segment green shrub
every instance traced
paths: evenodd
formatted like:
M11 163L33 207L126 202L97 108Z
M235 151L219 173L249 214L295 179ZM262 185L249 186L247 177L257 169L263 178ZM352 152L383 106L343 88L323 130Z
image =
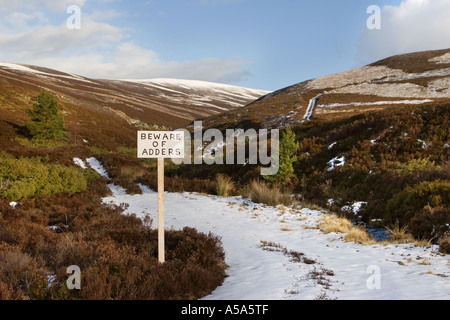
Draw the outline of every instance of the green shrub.
M442 236L448 229L447 225L450 223L450 217L448 208L450 207L450 182L439 180L429 182L423 182L413 186L408 186L400 192L396 194L387 202L386 209L386 219L389 221L398 221L403 225L410 225L411 232L414 236L425 237L429 238Z
M0 157L0 196L16 201L24 198L28 198L37 196L48 195L65 192L79 192L87 189L87 178L92 179L89 174L85 176L82 170L78 168L45 163L41 158L24 158L16 159L3 153Z
M436 164L435 162L430 160L430 158L425 158L427 159L414 159L405 164L406 163L398 163L397 166L398 170L405 172L423 171L426 170L441 170L441 167L437 165Z

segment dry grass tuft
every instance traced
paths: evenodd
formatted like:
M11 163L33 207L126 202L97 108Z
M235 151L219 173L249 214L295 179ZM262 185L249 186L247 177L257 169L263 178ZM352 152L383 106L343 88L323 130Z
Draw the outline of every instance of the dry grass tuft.
M372 236L366 231L364 227L352 227L345 236L344 238L346 241L353 242L361 244L371 244L375 243L375 242Z
M373 237L366 231L364 227L354 226L350 220L332 215L325 215L318 226L320 230L326 233L341 233L345 234L344 240L351 242L354 242L362 244L373 244L374 242Z
M243 194L251 199L254 203L262 203L266 204L270 206L284 205L289 206L295 203L290 194L283 193L279 187L275 186L270 186L264 182L254 180L248 185L243 189Z
M319 229L324 232L327 233L347 233L351 230L352 226L352 223L348 219L342 218L335 216L329 215L325 215L327 216L324 216L319 225Z
M235 184L231 178L225 175L219 174L218 174L216 178L217 185L216 189L217 193L218 196L222 196L226 197L231 195L231 194L235 189Z
M411 243L415 242L415 240L413 236L409 233L408 232L408 227L406 226L402 226L397 222L393 224L392 224L386 228L390 235L390 241L388 242L397 243Z

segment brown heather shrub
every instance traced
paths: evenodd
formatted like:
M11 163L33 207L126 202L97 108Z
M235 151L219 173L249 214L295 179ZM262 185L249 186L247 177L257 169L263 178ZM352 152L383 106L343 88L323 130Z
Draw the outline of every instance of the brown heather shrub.
M199 299L210 293L221 284L225 276L224 253L219 239L211 234L206 235L189 228L180 231L170 230L166 232L166 251L167 263L160 265L157 258L158 254L157 232L151 228L151 221L142 221L133 215L125 216L122 208L103 204L96 190L102 191L98 183L90 183L87 191L71 195L56 195L26 200L22 201L16 209L12 209L4 198L0 200L0 298L9 299L35 299L132 300L148 300ZM66 283L69 276L66 272L70 265L78 265L81 270L82 290L68 290ZM55 280L48 286L48 275L54 276Z
M217 182L213 180L207 179L194 178L175 176L171 177L165 176L165 190L169 192L194 192L208 194L216 194L217 190ZM147 186L153 190L157 190L157 174L155 170L151 171L148 171L140 178L135 182L137 182Z
M223 253L216 237L199 234L195 229L186 229L182 231L167 231L167 262L161 266L157 260L157 252L138 250L134 247L129 245L119 245L112 240L95 241L95 245L90 248L92 259L90 264L82 269L82 290L78 292L69 292L70 298L76 298L86 300L164 300L197 299L208 294L222 283L224 275ZM62 269L60 274L62 282L67 276Z
M4 294L9 295L13 298L18 298L25 295L33 299L42 299L46 297L47 278L45 272L40 268L38 266L37 262L29 255L12 246L2 245L0 248L0 283L3 283Z
M450 236L446 236L442 238L439 244L439 251L442 253L446 254L450 254Z
M0 281L0 300L4 301L7 300L27 300L27 298L21 290L16 290L10 285Z

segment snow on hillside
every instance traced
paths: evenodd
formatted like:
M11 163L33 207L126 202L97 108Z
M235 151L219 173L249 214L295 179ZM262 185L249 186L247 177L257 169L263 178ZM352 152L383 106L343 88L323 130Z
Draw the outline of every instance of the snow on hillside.
M154 79L144 79L140 80L132 79L126 79L122 80L132 82L139 83L151 86L161 87L164 89L170 89L176 92L183 92L182 89L193 90L207 90L219 92L221 91L225 93L233 93L251 98L258 97L268 94L270 91L259 90L224 84L218 83L195 80L174 79L166 78L158 78Z
M399 69L395 69L384 66L366 66L344 72L332 74L314 79L307 83L307 87L311 90L322 90L324 94L348 94L370 96L375 96L387 98L421 98L424 100L410 100L386 102L385 101L371 102L367 102L356 100L345 105L336 103L324 107L359 106L399 104L417 104L430 102L434 101L424 98L448 98L450 95L450 68L439 68L418 73L409 73ZM438 65L448 63L450 54L447 54L428 60ZM320 113L333 112L330 110L320 110ZM423 83L415 83L417 79L421 79Z
M129 79L123 80L124 81L141 84L160 90L158 95L163 98L175 101L181 103L207 107L217 109L221 111L227 111L229 107L225 108L218 107L217 103L221 103L235 108L242 107L249 102L253 101L271 92L259 90L224 84L194 80L171 79L161 78L156 79L138 80Z
M446 64L450 63L450 53L445 53L444 55L433 58L428 61L433 62L437 64Z
M10 63L0 62L0 67L6 68L8 69L26 72L31 73L41 74L45 74L46 73L27 67L22 65Z
M324 213L316 210L267 206L253 203L240 197L218 197L187 193L165 193L166 227L178 229L188 226L205 233L211 232L221 237L226 254L227 272L228 276L222 286L218 287L206 300L299 300L322 299L362 300L393 299L450 300L450 257L439 253L436 246L427 248L410 245L362 245L343 241L341 234L325 234L316 228ZM125 203L129 204L125 214L135 214L141 218L149 215L157 224L157 193L142 185L143 195L127 195L123 188L110 184L113 196L105 198L103 202L118 205ZM97 160L91 158L88 162L102 175L108 176Z
M336 108L340 107L357 106L374 106L379 105L400 104L410 104L408 105L417 104L423 104L431 102L433 102L433 100L428 99L425 99L421 100L402 100L388 101L366 102L360 102L340 103L336 103L325 105L326 104L321 104L316 107L321 108Z
M0 62L0 67L3 68L34 74L38 76L57 77L72 80L82 81L85 82L91 83L93 82L85 78L77 75L67 73L61 74L63 73L52 73L46 72L26 66L25 65L10 63Z

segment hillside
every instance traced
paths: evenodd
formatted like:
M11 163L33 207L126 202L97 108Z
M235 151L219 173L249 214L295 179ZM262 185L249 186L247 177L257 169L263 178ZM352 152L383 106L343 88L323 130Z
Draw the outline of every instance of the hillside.
M205 126L223 127L233 126L273 128L283 128L287 126L298 125L311 120L323 121L332 120L337 120L359 114L414 105L434 105L450 101L450 49L431 51L413 53L391 57L363 67L302 82L265 96L252 103L243 109L231 111L220 117L213 116L205 122Z
M168 259L178 262L165 266L159 265L157 258L157 235L152 226L152 221L123 215L123 207L102 205L102 198L111 193L107 186L110 181L91 170L80 169L74 161L77 157L101 156L105 162L112 161L122 166L123 173L128 170L127 180L153 168L151 163L138 163L135 158L136 132L139 128L173 128L186 125L198 118L241 107L267 92L205 82L161 79L148 81L118 81L90 79L40 67L0 63L0 219L0 300L133 299L196 299L205 296L222 283L225 273L224 256L219 239L213 235L202 234L191 228L167 233ZM58 103L58 111L68 132L68 141L37 141L25 124L31 117L26 111L34 107L40 98L49 100L47 93ZM67 266L78 265L83 273L83 292L67 290ZM126 179L112 175L115 179L125 183Z
M67 106L71 105L102 114L114 115L125 120L130 124L137 125L147 124L174 128L186 126L194 120L220 114L243 106L268 93L267 91L256 90L209 82L168 79L134 80L115 80L89 79L84 77L35 66L29 66L7 63L0 63L0 87L2 91L1 99L4 107L17 105L30 99L41 88L47 89L57 95ZM9 101L7 97L14 98Z
M399 225L418 238L432 239L436 243L448 234L450 222L450 93L450 49L436 51L420 52L391 57L364 67L303 82L265 96L245 107L204 121L205 128L291 128L295 133L299 146L293 166L293 177L277 183L279 187L289 194L295 194L312 205L316 205L348 217L355 222L384 227ZM217 173L224 173L232 177L236 184L243 187L254 179L260 179L258 166L246 166L200 167L196 166L178 170L186 177L197 175L213 179ZM360 208L355 214L353 206Z

